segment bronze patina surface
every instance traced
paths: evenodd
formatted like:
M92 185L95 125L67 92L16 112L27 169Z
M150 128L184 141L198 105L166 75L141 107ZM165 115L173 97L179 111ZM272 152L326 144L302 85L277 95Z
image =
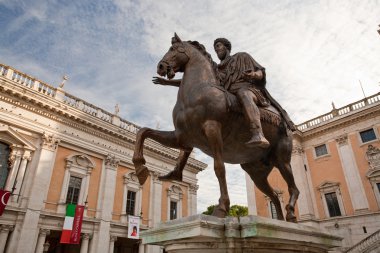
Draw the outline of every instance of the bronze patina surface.
M273 188L269 185L267 177L273 168L277 167L287 183L290 197L289 202L286 207L286 220L296 222L294 209L299 193L295 184L290 163L292 148L292 132L295 128L285 111L281 107L269 94L265 87L266 81L264 68L260 65L247 53L238 53L230 56L231 44L228 40L221 38L214 41L214 48L221 62L217 64L213 61L203 45L195 41L182 41L176 34L172 41L172 45L157 66L157 73L169 79L157 77L152 81L157 84L178 86L178 96L173 112L174 131L161 131L148 128L141 128L137 134L133 160L140 183L143 185L149 174L143 155L143 143L146 138L150 138L168 147L179 149L180 153L175 169L165 176L160 177L161 180L182 180L182 172L193 148L197 148L214 158L214 170L219 182L220 192L219 204L214 210L213 216L225 217L228 212L230 204L226 180L225 163L239 164L250 176L258 188L271 199L275 206L279 219L284 220L279 199ZM184 72L182 80L172 80L177 72Z

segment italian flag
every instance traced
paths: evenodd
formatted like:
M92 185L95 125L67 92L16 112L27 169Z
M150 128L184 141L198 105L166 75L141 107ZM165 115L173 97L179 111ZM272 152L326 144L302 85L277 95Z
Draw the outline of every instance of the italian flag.
M65 218L62 232L61 236L60 243L67 244L79 244L80 240L80 236L82 223L83 218L84 206L72 204L68 204L66 208L66 214Z

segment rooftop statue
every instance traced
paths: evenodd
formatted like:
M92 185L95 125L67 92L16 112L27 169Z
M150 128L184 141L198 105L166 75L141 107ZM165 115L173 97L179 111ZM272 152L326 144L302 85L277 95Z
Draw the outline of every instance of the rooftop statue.
M157 66L157 72L161 77L155 77L152 82L163 85L179 86L177 101L173 111L174 131L162 131L145 128L140 129L137 134L133 161L140 184L144 184L149 174L143 155L143 143L146 138L150 138L168 147L179 149L180 153L174 170L164 176L160 176L160 180L182 180L182 173L192 149L197 148L214 158L214 168L220 187L220 194L219 203L212 214L218 217L225 217L228 212L230 205L226 180L225 163L239 164L250 176L258 188L271 199L275 206L279 219L284 220L280 202L277 195L269 184L267 178L273 167L277 167L280 171L288 186L290 198L286 210L286 220L296 222L294 209L299 193L295 184L290 163L292 148L292 132L296 128L280 105L273 99L265 88L266 82L265 69L260 65L247 53L237 53L230 56L231 44L227 39L221 38L214 41L214 48L221 62L215 63L203 45L196 41L182 41L176 34L172 39L172 45ZM182 80L173 80L176 72L184 72Z

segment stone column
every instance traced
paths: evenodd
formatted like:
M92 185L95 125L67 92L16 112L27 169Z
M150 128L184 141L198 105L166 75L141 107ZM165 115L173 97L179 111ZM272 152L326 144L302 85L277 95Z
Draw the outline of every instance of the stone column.
M342 135L336 139L339 155L341 162L345 178L348 188L351 200L355 213L365 212L369 210L369 206L368 202L361 179L358 168L353 151L350 144L348 140L348 135Z
M150 171L151 179L151 187L150 198L149 223L149 227L153 227L154 226L161 221L161 214L162 194L162 182L158 179L159 173L152 171L151 173Z
M247 196L248 210L248 214L251 215L257 215L256 194L255 196L255 185L253 181L247 173L245 171L246 186Z
M38 239L36 248L35 253L43 253L45 240L46 240L46 237L49 233L50 235L50 230L46 229L40 229L39 236L38 234Z
M142 240L140 239L139 249L138 253L145 253L145 245L142 244Z
M110 233L110 223L112 219L112 214L114 202L115 189L116 185L116 178L117 168L119 163L119 159L117 159L112 155L108 155L105 160L104 164L105 168L104 179L104 187L102 191L104 193L100 197L101 204L100 217L101 220L99 226L97 246L96 247L98 252L107 252L109 243Z
M190 184L189 187L188 200L189 198L188 216L195 215L197 212L197 191L199 187L198 185L194 184Z
M6 243L8 238L9 232L13 230L14 227L11 225L1 225L0 228L0 251L1 253L4 252Z
M10 155L11 167L10 173L9 173L5 189L12 191L12 189L15 183L16 177L21 159L21 157L20 150L12 147L12 151ZM12 200L13 202L13 197Z
M88 253L88 249L89 243L90 234L86 233L84 233L82 237L81 247L80 249L80 253Z
M117 239L117 236L110 236L109 245L109 251L107 252L111 253L114 253L114 243Z
M40 217L40 212L44 207L44 198L45 200L49 188L52 171L59 140L52 135L44 134L42 137L41 147L39 157L35 167L29 173L30 178L33 178L33 184L30 185L30 189L27 196L28 200L26 204L27 209L21 226L19 238L12 238L12 248L15 244L17 249L13 252L34 253L39 232L38 225Z
M16 179L15 189L13 193L13 202L18 202L21 192L21 190L24 180L23 181L28 161L32 160L31 159L31 156L30 151L26 150L25 150L20 163Z
M297 203L299 214L299 220L308 220L315 219L315 212L313 207L312 198L309 186L309 182L307 177L307 173L304 162L303 157L303 150L299 142L295 140L293 146L291 161L292 170L295 182L298 189L300 193Z

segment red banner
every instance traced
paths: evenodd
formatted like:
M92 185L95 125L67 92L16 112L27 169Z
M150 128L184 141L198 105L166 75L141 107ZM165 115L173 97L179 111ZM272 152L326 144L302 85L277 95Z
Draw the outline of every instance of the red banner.
M6 206L8 201L11 194L9 191L1 190L0 188L0 216L2 215L4 210Z
M70 243L73 244L79 244L80 242L80 238L82 223L84 210L84 206L78 205L76 207L75 214L73 222L73 226L71 235L70 239Z

